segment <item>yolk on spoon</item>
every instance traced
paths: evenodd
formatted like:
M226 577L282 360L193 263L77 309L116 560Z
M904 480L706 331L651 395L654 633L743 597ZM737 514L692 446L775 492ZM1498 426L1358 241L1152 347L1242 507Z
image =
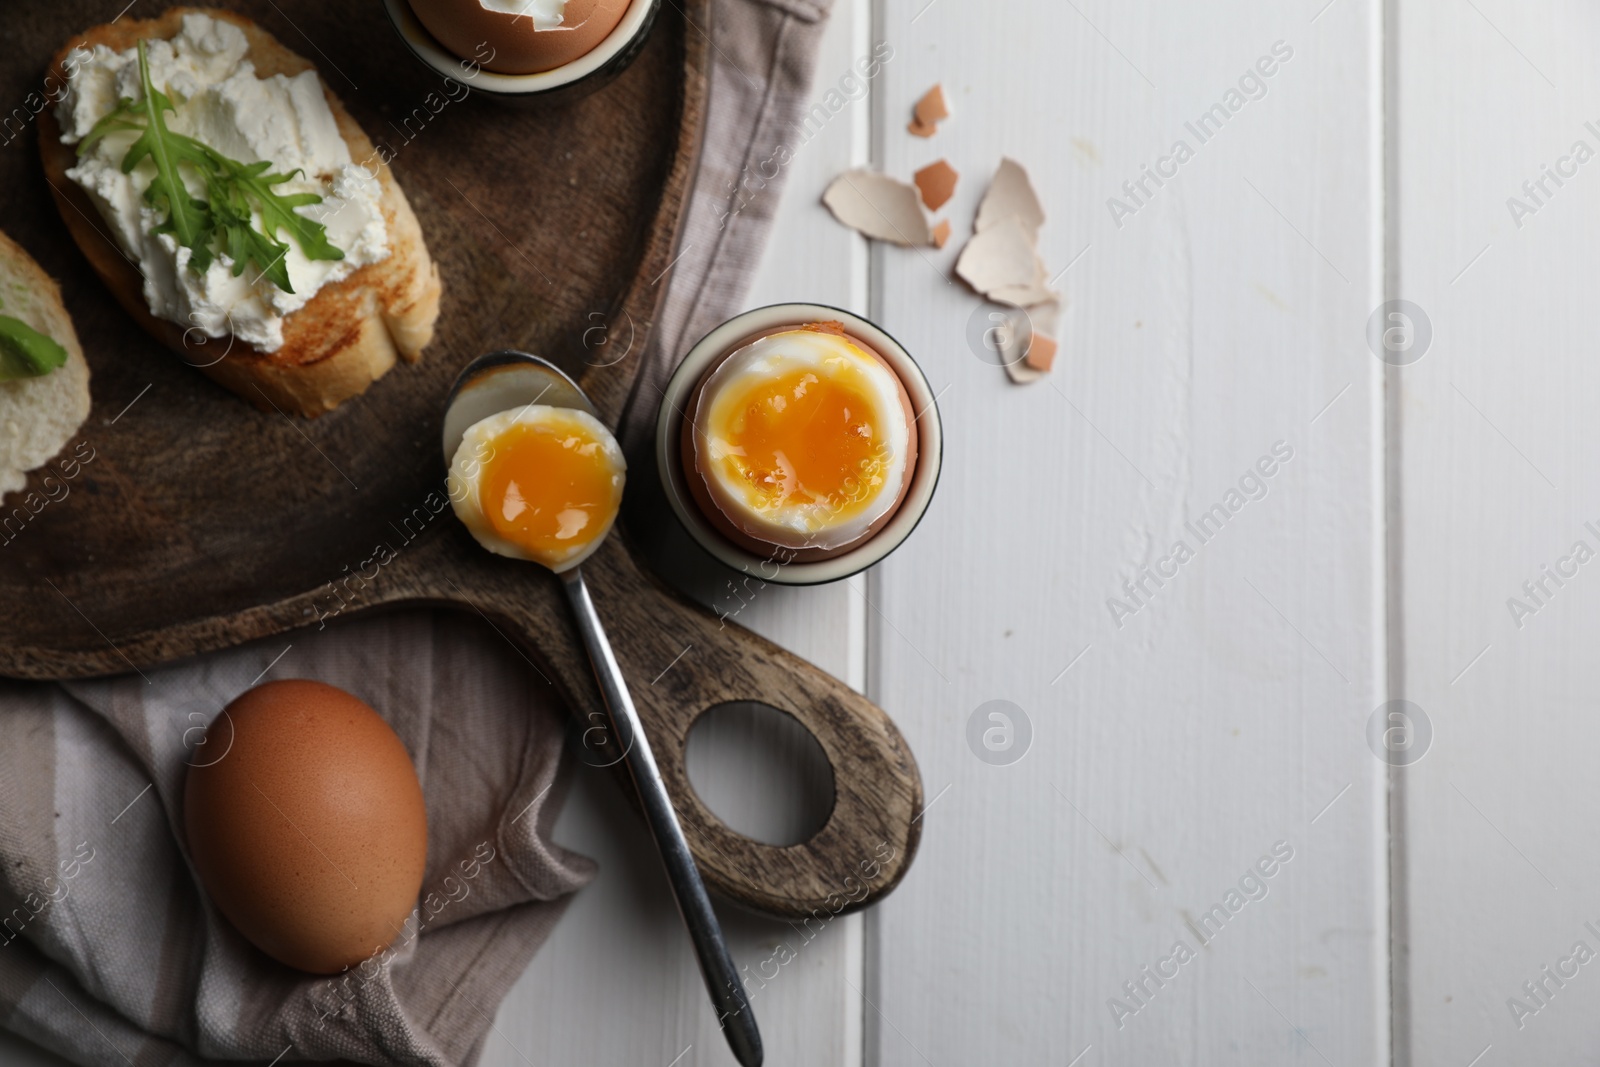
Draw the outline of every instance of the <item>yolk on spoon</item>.
M494 533L537 558L557 559L608 531L620 504L618 470L602 442L570 425L516 423L493 439L493 453L484 465L480 487L480 505Z

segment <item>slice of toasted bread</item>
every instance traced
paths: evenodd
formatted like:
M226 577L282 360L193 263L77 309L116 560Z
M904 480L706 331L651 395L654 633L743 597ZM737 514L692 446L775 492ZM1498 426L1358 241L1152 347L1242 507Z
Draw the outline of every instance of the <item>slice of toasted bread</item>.
M140 270L109 237L109 229L87 196L65 173L77 160L74 146L62 144L53 104L38 119L44 170L69 232L124 308L149 332L210 377L263 410L279 409L311 418L360 393L394 366L397 355L414 362L432 337L442 291L438 270L429 255L418 222L398 183L369 140L324 81L323 91L352 159L376 171L382 187L381 206L388 229L389 256L319 290L306 305L284 318L282 347L269 353L234 338L207 341L195 328L156 318L145 303ZM168 39L178 34L184 14L202 13L242 28L250 44L249 56L259 77L297 74L314 66L243 16L217 8L174 8L151 20L127 19L93 28L67 42L53 59L53 72L64 79L63 64L72 48L105 45L119 52L135 46L140 39Z
M42 376L0 382L0 495L22 489L26 483L25 473L46 463L68 443L84 422L90 411L89 370L70 318L62 302L59 287L23 249L0 232L0 313L19 320L66 348L67 363Z

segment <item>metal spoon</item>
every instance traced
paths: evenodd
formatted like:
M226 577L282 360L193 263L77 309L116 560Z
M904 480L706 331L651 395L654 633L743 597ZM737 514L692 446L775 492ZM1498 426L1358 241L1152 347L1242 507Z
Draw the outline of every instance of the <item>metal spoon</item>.
M624 679L584 581L580 564L558 573L581 634L610 720L662 859L682 918L691 936L708 992L732 1051L742 1067L761 1067L764 1052L757 1024L699 872L672 805ZM467 430L478 421L503 411L534 404L578 409L595 416L596 410L578 385L554 365L541 358L512 350L482 355L466 367L458 377L446 401L442 439L445 462L449 466Z

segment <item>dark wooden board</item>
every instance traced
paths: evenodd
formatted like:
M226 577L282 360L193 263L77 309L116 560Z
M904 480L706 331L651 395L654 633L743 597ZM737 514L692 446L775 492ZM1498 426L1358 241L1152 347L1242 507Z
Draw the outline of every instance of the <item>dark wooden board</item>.
M62 483L31 476L36 513L13 494L0 511L0 606L8 621L0 674L53 679L115 673L314 624L325 614L428 603L482 613L535 660L580 718L598 710L598 697L553 576L484 554L443 506L439 406L458 369L483 351L513 347L551 358L577 377L613 425L628 402L673 249L696 162L707 87L709 0L666 2L649 41L630 68L590 96L544 108L511 109L476 94L440 105L443 82L406 52L377 3L230 3L311 60L375 142L386 144L445 281L440 331L419 365L397 367L362 396L311 422L258 411L214 384L138 330L94 276L63 228L38 162L34 129L0 128L0 224L59 280L92 369L93 412L79 435L95 457ZM813 666L680 598L642 571L617 535L585 568L706 880L721 894L755 909L788 916L867 905L900 881L917 847L921 784L905 741L882 711ZM834 767L836 808L813 840L782 849L732 833L695 796L683 767L687 729L705 709L728 700L759 700L792 713L815 734ZM100 4L69 0L9 12L0 100L24 104L44 87L47 60L71 34L109 17ZM630 323L637 332L629 356L611 366L587 358L608 323ZM653 687L648 681L688 644L694 658ZM378 545L394 550L394 561L377 566Z

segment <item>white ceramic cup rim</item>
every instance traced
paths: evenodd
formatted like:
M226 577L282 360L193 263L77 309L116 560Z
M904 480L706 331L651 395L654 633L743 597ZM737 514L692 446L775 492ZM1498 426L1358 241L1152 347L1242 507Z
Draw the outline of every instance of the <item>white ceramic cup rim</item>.
M822 584L854 575L885 558L907 538L927 509L937 484L942 456L942 428L934 394L918 364L896 340L873 323L844 310L818 304L790 303L749 310L716 327L691 349L674 372L664 392L656 427L657 472L676 516L699 545L727 566L782 585ZM680 435L688 401L706 370L742 339L780 327L823 321L841 321L847 332L872 346L890 365L904 385L917 418L913 429L918 432L918 454L909 491L888 523L860 545L828 560L800 563L780 563L738 547L717 531L702 514L685 481L688 476L680 461Z
M462 64L472 64L471 58L457 56L441 45L425 28L412 9L409 0L384 0L390 19L413 52L439 74L485 92L509 95L537 94L572 84L602 68L628 45L644 26L657 0L632 0L619 23L599 44L579 58L548 71L530 74L502 74L479 68L475 74L469 74Z

